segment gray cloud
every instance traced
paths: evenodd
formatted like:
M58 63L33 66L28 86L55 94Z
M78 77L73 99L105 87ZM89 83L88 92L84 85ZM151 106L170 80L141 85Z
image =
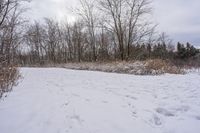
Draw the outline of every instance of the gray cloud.
M200 1L198 0L154 0L153 3L154 12L153 13L153 17L156 23L160 24L159 25L158 27L159 31L165 32L170 35L171 38L173 38L174 42L180 41L182 42L186 42L188 41L197 45L200 45L200 16L199 11L200 13L199 5L200 7ZM77 4L77 0L33 0L29 7L33 9L28 12L32 14L31 15L30 17L36 19L40 19L44 17L52 17L56 19L61 20L67 17L68 21L73 20L73 15L71 11L70 13L70 8L74 8Z
M159 30L167 32L177 43L177 41L186 42L188 41L197 45L200 45L200 36L199 38L200 32L200 16L199 11L200 1L198 0L182 1L184 0L155 0L154 3L154 17L157 23L159 23Z
M72 18L74 20L72 12L70 10L74 7L76 6L77 2L76 0L75 1L67 0L32 0L31 4L29 4L29 6L30 10L26 13L29 14L31 14L31 16L28 16L32 18L31 20L40 20L45 17L49 17L54 18L58 20L61 20L65 18L69 19L70 22Z

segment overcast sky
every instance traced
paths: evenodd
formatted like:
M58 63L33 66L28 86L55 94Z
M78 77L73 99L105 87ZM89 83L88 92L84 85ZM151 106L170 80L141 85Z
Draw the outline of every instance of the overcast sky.
M187 42L188 41L196 45L200 45L200 0L153 0L153 9L154 7L153 16L155 22L159 24L158 29L159 30L163 32L166 32L174 41L175 42L179 41L183 42ZM77 0L32 0L30 7L33 9L28 12L31 12L31 17L35 19L41 19L44 17L52 17L56 19L61 20L67 17L69 21L73 20L73 14L68 10L73 7L77 5Z

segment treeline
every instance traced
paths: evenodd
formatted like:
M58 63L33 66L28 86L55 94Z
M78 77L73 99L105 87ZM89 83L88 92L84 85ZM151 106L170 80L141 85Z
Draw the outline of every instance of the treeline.
M151 13L151 4L149 0L80 0L80 6L74 11L77 16L76 21L71 23L65 22L58 23L56 20L46 18L42 21L36 21L33 23L23 21L21 14L23 12L20 8L20 3L25 1L17 0L4 0L1 4L1 16L2 16L0 33L0 49L1 65L6 62L5 66L8 64L31 65L37 65L54 64L72 62L87 62L104 61L127 60L142 60L158 58L163 59L173 59L186 60L198 55L199 51L188 43L185 47L183 44L178 43L176 48L175 46L165 33L156 33L155 25L150 22L147 18Z
M5 0L0 4L3 4L1 11L2 20L0 32L1 37L0 48L1 63L6 62L7 64L16 63L23 66L26 65L37 65L54 64L72 62L87 62L104 61L127 60L142 60L155 58L166 59L175 59L186 60L198 55L199 51L189 44L189 43L185 46L179 43L176 47L165 33L156 33L156 26L148 19L151 12L151 4L149 0L80 0L80 6L75 9L74 12L77 16L76 22L58 22L55 20L47 18L41 21L36 21L33 23L27 21L23 21L21 15L23 12L20 8L20 3L25 1L17 0ZM7 13L7 6L11 9Z
M172 45L166 45L165 43L161 44L162 43L154 44L143 44L141 45L139 44L135 46L132 46L132 54L131 59L141 60L152 59L163 59L178 60L183 60L185 61L199 58L200 60L200 49L195 48L194 46L189 43L183 44L182 45L179 41L176 46L175 43L172 47Z
M188 43L185 45L178 42L177 47L177 57L176 55L177 58L185 60L185 59L189 59L194 58L192 59L199 58L200 59L199 56L200 58L200 54L198 53L200 53L200 49L196 49L194 46L189 43Z
M177 48L173 47L175 46L166 34L162 33L156 33L156 27L148 18L151 13L151 2L148 0L79 0L81 5L74 10L77 17L76 21L71 23L65 22L59 23L55 20L46 18L41 22L35 22L32 24L27 24L24 33L23 40L20 47L17 52L18 62L22 65L35 65L52 64L72 62L88 62L118 60L143 60L151 58L172 59L186 59L197 54L199 52L194 47L188 44L186 48L183 44L178 44Z
M22 65L37 65L54 64L74 62L111 61L122 60L119 48L115 39L115 34L107 31L102 26L100 31L94 35L95 41L91 44L90 36L86 29L85 24L81 21L76 22L73 24L66 23L62 25L55 21L51 19L45 19L45 23L36 22L33 24L27 26L26 31L24 35L23 46L17 52L18 62ZM136 44L132 44L128 47L124 47L125 55L124 60L137 60L158 59L181 60L185 61L194 59L198 56L200 51L190 44L189 43L185 44L177 43L177 45L172 43L168 36L164 32L153 39L142 42L137 42ZM93 44L95 44L95 48L93 48Z
M151 14L151 4L149 0L84 0L80 0L80 6L75 9L74 11L77 16L76 22L73 22L73 24L66 23L62 24L55 21L51 19L45 19L44 23L35 22L35 24L29 25L26 31L23 48L26 47L24 51L19 50L19 59L22 64L42 64L47 62L50 63L61 63L71 61L71 62L78 61L96 61L101 60L116 59L125 60L130 58L131 50L132 45L136 45L140 42L146 42L154 32L155 26L148 19L144 19Z

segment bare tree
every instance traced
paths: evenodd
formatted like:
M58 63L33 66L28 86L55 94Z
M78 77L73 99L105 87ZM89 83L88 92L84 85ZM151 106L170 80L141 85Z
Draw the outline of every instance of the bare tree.
M18 76L18 72L15 66L15 60L17 48L21 42L22 41L21 26L23 23L22 19L20 18L23 11L20 7L20 2L23 2L20 0L1 0L0 3L0 97L1 97L3 93L9 91L14 83Z
M127 55L129 58L130 52L130 46L133 45L134 41L140 41L144 36L148 35L150 29L146 27L150 26L149 25L148 21L144 21L143 17L145 14L149 14L151 11L150 4L149 0L99 0L100 8L104 15L105 13L104 17L107 16L106 25L108 29L115 33L117 40L117 41L119 48L121 58L123 61Z
M74 50L74 59L79 62L82 60L82 52L83 46L82 48L83 42L83 35L82 31L83 27L82 23L79 21L77 22L76 22L72 28L73 34L72 33L72 38Z
M80 16L85 24L86 27L89 34L88 38L91 48L93 57L93 61L96 61L97 59L96 38L96 28L98 21L97 22L96 6L95 8L96 1L94 0L79 0L81 7L78 9L77 9L76 13Z
M164 32L163 32L159 34L158 37L157 42L161 44L171 45L172 43L172 39L170 39L170 37Z
M33 58L29 59L32 61L29 63L38 63L38 64L43 62L44 60L44 56L47 54L45 42L44 43L45 37L45 30L41 24L35 21L36 22L32 25L28 26L27 31L25 37L26 44L31 48L29 49L33 57Z
M67 52L66 55L66 59L67 57L69 61L72 61L73 59L73 48L72 35L73 35L72 32L72 28L70 24L68 23L66 24L65 24L63 29L64 29L63 33L64 31L63 35L64 33L64 38L63 38L65 41L67 45L65 53L66 52Z

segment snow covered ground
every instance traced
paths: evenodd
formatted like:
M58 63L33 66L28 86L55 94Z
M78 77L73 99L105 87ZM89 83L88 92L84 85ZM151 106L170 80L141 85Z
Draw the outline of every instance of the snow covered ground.
M0 133L200 133L200 75L196 73L192 73L185 75L172 75L168 74L161 76L139 76L120 74L71 70L56 68L22 68L21 71L24 78L13 91L0 101Z

